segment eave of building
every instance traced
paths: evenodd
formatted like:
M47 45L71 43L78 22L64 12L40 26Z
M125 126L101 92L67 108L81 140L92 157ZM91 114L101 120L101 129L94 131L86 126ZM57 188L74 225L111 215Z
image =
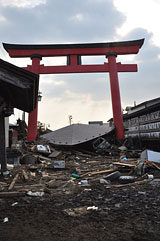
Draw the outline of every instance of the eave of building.
M35 74L16 66L0 59L0 95L4 100L6 103L11 105L11 106L27 112L31 112L36 106L37 100L38 90L39 80L39 76Z
M154 111L157 111L159 109L160 111L160 98L157 98L155 99L141 103L141 104L134 107L132 108L134 109L131 109L130 113L124 114L123 117L124 121L126 119L137 117L144 114ZM139 109L140 108L142 109Z

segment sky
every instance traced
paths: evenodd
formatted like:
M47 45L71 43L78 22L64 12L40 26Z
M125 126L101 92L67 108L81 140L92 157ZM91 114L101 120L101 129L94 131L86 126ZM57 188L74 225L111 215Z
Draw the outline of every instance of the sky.
M116 62L138 64L138 73L119 73L119 80L122 108L124 109L128 106L133 106L135 101L138 104L144 101L159 97L160 81L160 33L159 29L160 15L160 0L80 0L0 0L0 58L20 67L24 67L32 63L29 58L18 59L10 58L8 54L3 48L2 43L27 44L52 44L75 43L86 43L137 40L136 39L146 38L144 44L137 55L118 56ZM53 130L69 125L69 115L72 115L72 123L81 123L86 124L90 121L101 121L105 122L112 117L112 108L109 77L108 73L88 73L84 74L40 75L40 90L43 96L41 103L39 101L38 120L47 125ZM60 65L65 63L65 58L44 58L41 63L47 65ZM83 64L97 63L102 64L107 61L102 55L101 57L86 57L82 59ZM14 123L16 119L22 117L22 112L15 109L15 114L10 118L10 122Z

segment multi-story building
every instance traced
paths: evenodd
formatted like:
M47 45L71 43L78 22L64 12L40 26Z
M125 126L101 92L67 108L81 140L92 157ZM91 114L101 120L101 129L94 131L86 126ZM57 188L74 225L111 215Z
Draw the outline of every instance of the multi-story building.
M125 131L125 138L131 138L136 144L136 142L141 143L142 146L149 147L147 148L153 147L160 150L160 98L156 98L142 103L133 107L127 107L126 109L127 113L123 114L124 127ZM112 120L109 120L111 125L113 124Z

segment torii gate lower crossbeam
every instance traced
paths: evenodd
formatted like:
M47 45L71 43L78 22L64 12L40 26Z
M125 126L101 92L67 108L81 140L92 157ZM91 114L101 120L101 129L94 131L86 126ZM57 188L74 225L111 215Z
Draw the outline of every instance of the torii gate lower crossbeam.
M23 68L28 70L37 74L50 74L73 73L84 73L105 72L109 72L113 114L114 124L116 128L116 135L117 139L123 139L124 137L123 121L121 103L119 86L118 77L118 72L137 72L137 64L126 64L116 63L116 55L133 54L137 54L142 45L143 45L144 39L139 40L127 41L120 42L102 43L78 44L70 44L48 45L25 45L9 44L3 43L4 47L11 57L17 58L28 57L32 58L32 65ZM37 104L37 108L32 111L29 115L27 140L30 141L35 140L37 136L37 124L38 102ZM56 57L59 56L67 56L67 65L63 66L45 66L40 64L40 60L44 57ZM95 55L105 55L108 59L108 63L101 64L95 65L81 65L81 56L93 56Z

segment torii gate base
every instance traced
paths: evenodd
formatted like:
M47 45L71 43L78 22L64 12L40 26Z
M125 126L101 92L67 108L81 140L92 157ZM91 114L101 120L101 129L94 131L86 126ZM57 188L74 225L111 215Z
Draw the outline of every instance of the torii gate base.
M3 43L4 47L11 57L17 58L28 57L32 58L32 64L24 68L37 74L49 74L72 73L82 73L105 72L109 72L113 114L114 124L116 128L116 135L117 139L124 139L124 134L123 121L121 103L119 86L118 77L118 72L137 72L137 64L126 64L116 63L116 59L117 55L130 54L137 54L142 45L143 45L144 39L139 40L127 41L120 42L102 43L78 44L71 44L49 45L23 45L9 44ZM38 104L37 102L37 106L29 115L27 140L30 141L35 140L37 136L37 124ZM40 64L40 60L44 57L56 57L59 56L67 56L67 65L63 66L45 66ZM81 56L92 56L95 55L105 55L108 59L108 63L101 64L95 65L81 65Z

